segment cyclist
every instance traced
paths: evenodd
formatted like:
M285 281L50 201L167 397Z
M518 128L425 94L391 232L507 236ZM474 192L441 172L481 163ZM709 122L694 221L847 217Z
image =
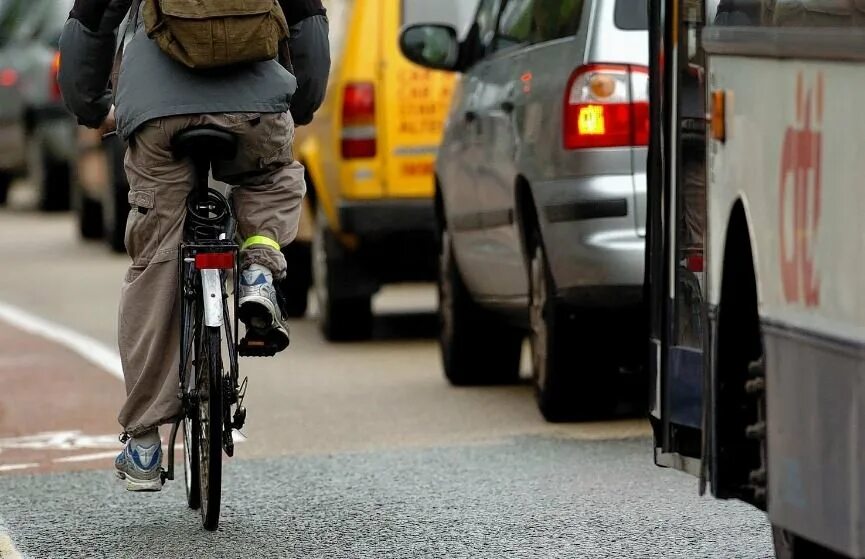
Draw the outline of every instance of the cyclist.
M122 284L118 328L119 348L128 396L118 416L126 445L115 462L118 477L126 479L128 490L160 491L161 443L157 427L174 421L182 412L177 394L179 359L179 326L177 254L182 235L186 199L193 186L192 164L173 159L170 142L173 136L187 127L206 125L228 130L239 138L236 160L214 164L214 177L234 186L233 196L242 243L239 303L272 343L283 349L288 345L288 332L272 282L286 276L286 262L279 249L291 243L297 233L302 199L305 193L304 170L291 153L295 123L307 124L322 101L330 67L327 16L320 0L279 0L290 32L287 39L292 60L270 60L197 72L175 61L146 34L143 12L128 13L158 0L76 0L60 40L61 61L59 81L64 100L81 124L107 133L115 129L129 146L125 159L131 209L126 231L126 244L132 263ZM115 92L109 90L116 44L125 40ZM118 29L126 14L133 25Z

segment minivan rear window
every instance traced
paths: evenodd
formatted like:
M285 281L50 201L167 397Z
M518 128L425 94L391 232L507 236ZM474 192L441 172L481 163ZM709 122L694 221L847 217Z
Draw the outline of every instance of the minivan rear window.
M616 0L614 19L616 27L623 30L648 30L648 0Z

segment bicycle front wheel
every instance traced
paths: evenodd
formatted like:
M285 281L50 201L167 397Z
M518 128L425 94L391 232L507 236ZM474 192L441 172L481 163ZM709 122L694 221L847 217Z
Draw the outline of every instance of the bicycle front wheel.
M223 414L221 336L219 327L202 327L200 331L201 335L199 357L196 364L198 395L199 453L200 457L199 476L199 484L201 503L201 513L204 527L208 530L216 530L219 519L221 496Z

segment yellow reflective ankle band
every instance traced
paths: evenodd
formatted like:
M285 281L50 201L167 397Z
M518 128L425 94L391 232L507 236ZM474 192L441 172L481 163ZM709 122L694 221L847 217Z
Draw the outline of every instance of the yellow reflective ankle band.
M279 251L281 248L278 242L266 236L257 235L247 238L241 247L241 250L245 250L254 245L261 245L266 246L275 250Z

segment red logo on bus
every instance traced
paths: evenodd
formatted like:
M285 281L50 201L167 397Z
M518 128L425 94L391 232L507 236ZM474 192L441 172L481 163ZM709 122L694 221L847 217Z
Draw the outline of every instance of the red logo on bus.
M824 87L822 74L817 75L816 84L806 87L801 72L797 78L796 101L796 124L786 129L781 160L780 187L780 249L783 287L785 300L789 303L801 303L808 307L818 306L819 302L819 278L814 265L815 241L820 219L822 147L823 93Z

